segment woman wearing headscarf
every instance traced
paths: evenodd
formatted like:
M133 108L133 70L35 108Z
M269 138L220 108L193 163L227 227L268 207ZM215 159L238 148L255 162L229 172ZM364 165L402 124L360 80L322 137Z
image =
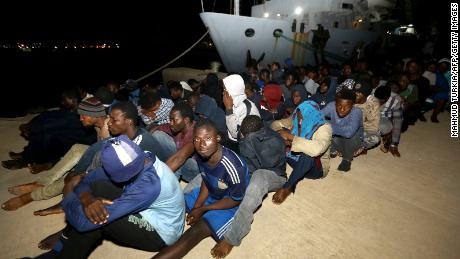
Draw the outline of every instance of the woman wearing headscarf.
M329 152L332 136L332 127L328 124L319 110L319 106L314 102L309 100L301 103L295 110L292 119L288 119L276 121L272 124L272 129L277 130L290 148L287 154L287 162L293 168L292 172L284 186L275 193L273 197L273 202L280 205L290 194L294 192L297 182L304 178L317 179L325 177L329 170Z

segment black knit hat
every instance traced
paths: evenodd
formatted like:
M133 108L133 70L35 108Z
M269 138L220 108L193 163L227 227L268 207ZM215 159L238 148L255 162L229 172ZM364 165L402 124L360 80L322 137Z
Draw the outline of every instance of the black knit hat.
M106 116L106 112L104 107L102 103L95 97L91 97L83 100L81 102L78 107L78 114L82 115L86 115L92 117L102 117Z
M363 81L358 81L355 85L353 90L354 90L355 93L362 93L365 97L369 96L372 92L373 89L370 83L371 82L369 82L365 80L361 80Z

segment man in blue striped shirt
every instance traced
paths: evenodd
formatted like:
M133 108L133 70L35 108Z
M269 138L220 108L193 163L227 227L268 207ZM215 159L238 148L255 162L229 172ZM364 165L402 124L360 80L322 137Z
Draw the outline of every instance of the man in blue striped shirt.
M191 226L177 242L173 245L161 250L154 258L182 258L202 240L210 235L217 241L222 240L224 235L231 225L235 214L243 198L249 179L249 173L247 165L243 162L235 152L220 145L221 137L217 134L217 130L213 124L205 121L197 123L195 128L193 141L195 149L198 154L197 159L201 174L188 184L197 187L197 182L201 182L201 186L195 188L190 192L185 192L186 207L188 212L187 223Z

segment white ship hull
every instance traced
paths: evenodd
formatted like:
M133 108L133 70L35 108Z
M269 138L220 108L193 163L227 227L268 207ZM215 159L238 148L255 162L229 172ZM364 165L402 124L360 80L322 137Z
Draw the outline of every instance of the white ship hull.
M284 65L284 60L289 57L293 59L296 65L305 65L307 64L316 65L314 55L311 48L306 48L300 44L292 42L311 42L313 35L312 31L306 28L306 32L302 33L299 32L293 33L291 29L291 24L285 20L279 20L224 14L220 13L204 12L200 16L205 26L209 28L211 37L215 45L227 72L241 72L246 71L246 54L249 49L253 58L259 58L264 52L266 57L259 63L263 66L276 61ZM378 37L378 33L361 30L355 30L328 28L330 37L325 48L328 63L340 63L356 54L357 49L374 40ZM274 30L281 29L283 33L283 37L274 37ZM247 37L244 32L248 29L253 29L255 34L251 37Z

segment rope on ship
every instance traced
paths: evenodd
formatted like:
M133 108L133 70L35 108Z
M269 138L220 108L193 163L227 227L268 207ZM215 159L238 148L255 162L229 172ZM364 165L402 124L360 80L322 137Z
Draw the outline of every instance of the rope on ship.
M313 51L315 51L315 50L319 52L321 50L316 49L312 44L306 41L305 42L299 41L295 41L297 40L288 37L278 32L277 35L278 36L285 39L306 49ZM324 56L334 59L340 62L344 62L348 60L348 58L340 56L336 54L323 50Z
M137 82L149 77L158 72L169 66L171 64L179 59L191 50L204 39L204 38L209 32L209 28L207 28L206 32L191 46L175 58L165 64L157 69L135 80Z
M153 71L135 80L136 82L137 83L146 78L147 78L160 71L167 67L174 62L179 59L187 53L197 45L209 32L209 28L207 28L206 32L190 47L187 49L182 53L175 58L168 62L164 65ZM203 11L204 13L204 7L203 0L201 0L202 13Z

